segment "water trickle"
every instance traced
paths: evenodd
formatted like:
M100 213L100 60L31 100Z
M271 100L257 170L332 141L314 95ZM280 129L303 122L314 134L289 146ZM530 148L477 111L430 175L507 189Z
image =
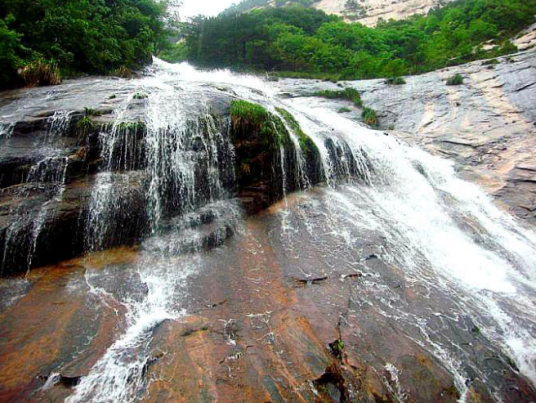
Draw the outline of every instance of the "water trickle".
M4 271L6 266L13 263L10 258L23 253L27 265L26 271L30 270L40 236L45 228L46 221L54 219L57 205L61 201L65 185L69 161L68 157L61 155L59 150L54 148L54 137L59 135L69 127L71 120L71 112L61 112L54 115L47 121L47 131L43 137L37 140L42 147L43 153L47 155L30 167L24 185L14 190L14 197L21 199L14 211L9 212L12 219L6 231L3 253L0 268L0 274ZM41 205L37 207L37 212L34 218L30 213L35 207L32 201L42 199Z

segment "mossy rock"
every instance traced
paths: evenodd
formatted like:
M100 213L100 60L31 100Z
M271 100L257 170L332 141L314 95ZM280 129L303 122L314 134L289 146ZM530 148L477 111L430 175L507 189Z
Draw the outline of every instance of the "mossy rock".
M305 153L306 157L313 156L319 156L319 151L316 145L309 136L306 135L301 128L301 127L294 117L294 116L284 109L280 108L276 108L277 112L282 116L285 121L289 126L294 133L298 136L299 140L300 147L303 153Z
M241 100L236 100L231 102L230 115L232 124L231 137L235 150L236 175L238 192L243 201L248 199L246 209L251 213L256 213L282 197L288 192L300 189L308 184L302 183L295 175L299 163L290 131L294 132L299 139L299 144L307 161L307 170L316 174L315 178L310 180L312 184L316 183L315 179L319 177L311 166L316 167L319 160L318 150L310 138L304 134L296 120L287 112L283 110L278 110L280 117L268 111L260 105Z
M285 149L292 146L290 136L285 126L279 117L272 114L260 105L241 100L236 100L231 102L231 106L230 113L235 137L239 137L245 141L253 141L258 143L272 151L278 151L283 147Z

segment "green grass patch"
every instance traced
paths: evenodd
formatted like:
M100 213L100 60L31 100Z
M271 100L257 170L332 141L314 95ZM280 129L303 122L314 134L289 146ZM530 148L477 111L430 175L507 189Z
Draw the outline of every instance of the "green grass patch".
M85 116L77 123L77 127L80 132L84 135L86 135L93 130L94 126L94 123L91 117L92 116Z
M499 60L497 59L491 59L483 62L483 65L486 66L492 66L500 64Z
M451 86L456 86L463 85L464 83L464 79L462 75L458 73L448 78L446 85Z
M385 84L390 85L402 85L406 84L406 81L401 77L392 77L385 80Z
M346 88L343 90L337 91L329 90L319 91L312 94L315 96L321 97L329 99L340 99L347 100L351 102L358 107L362 107L363 104L360 93L356 90L352 88Z
M364 123L374 128L378 127L379 123L376 111L373 109L368 107L364 107L363 109L362 116Z
M338 109L338 113L348 113L352 111L350 108L344 107L342 107Z
M101 112L91 108L85 107L84 108L84 115L87 117L97 116L101 116L102 113Z

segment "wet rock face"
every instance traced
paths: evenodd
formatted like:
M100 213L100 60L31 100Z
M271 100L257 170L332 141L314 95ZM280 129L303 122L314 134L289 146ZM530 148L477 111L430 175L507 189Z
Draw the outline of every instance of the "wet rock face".
M386 257L387 242L377 231L354 231L349 245L340 231L351 219L329 215L329 192L313 189L306 194L297 194L242 222L240 231L217 247L178 259L173 270L178 271L194 258L198 265L196 273L183 292L190 296L182 302L189 316L164 321L151 329L139 398L147 402L186 402L209 401L234 402L295 401L318 402L458 402L464 389L467 403L492 402L499 396L505 402L533 401L536 391L503 353L474 323L486 319L486 313L478 313L470 304L459 306L461 300L437 284L408 281L402 269ZM144 252L158 245L150 241L142 250L128 249L110 250L30 273L31 287L0 313L3 326L0 336L0 401L63 401L76 391L72 384L82 382L125 326L125 306L118 302L123 298L140 301L149 290L141 287L133 269ZM207 209L196 211L203 226L215 223ZM105 305L89 286L100 287L108 293ZM460 385L455 372L468 376ZM312 235L308 226L317 229ZM284 226L294 229L285 233Z
M536 225L536 188L532 169L536 164L536 158L533 151L536 145L536 110L533 103L536 98L536 52L530 51L498 59L499 63L478 62L412 77L406 77L406 85L388 85L382 80L343 82L338 85L355 88L361 92L364 104L376 110L379 118L380 128L411 143L416 143L432 153L454 161L458 170L466 179L477 182L495 196L496 200L516 215ZM336 90L340 88L333 84L300 80L282 80L277 84L283 93L305 96L326 88ZM446 80L458 72L465 78L462 86L446 86ZM337 110L343 103L324 100L314 100Z
M162 221L229 194L237 193L249 213L257 213L290 192L319 182L320 157L317 149L305 141L304 150L305 176L312 178L306 183L295 175L299 156L281 119L273 115L261 125L231 123L229 115L231 96L225 94L194 97L182 106L186 121L160 127L147 119L149 105L146 94L134 92L127 84L115 83L108 86L96 79L92 84L100 97L88 98L88 106L80 110L71 110L70 96L77 93L77 82L60 86L59 95L50 105L45 102L49 93L5 93L8 100L2 110L6 119L13 119L0 146L0 275L8 275L79 255L85 251L139 243L143 237L151 232L154 219L150 212L157 203ZM25 96L44 97L43 104L28 107ZM115 92L131 91L118 102ZM59 97L66 97L64 104Z

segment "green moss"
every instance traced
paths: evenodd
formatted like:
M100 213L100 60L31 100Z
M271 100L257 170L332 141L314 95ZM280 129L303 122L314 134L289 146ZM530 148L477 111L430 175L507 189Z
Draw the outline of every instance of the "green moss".
M136 132L141 131L146 129L146 125L145 123L141 121L136 121L138 122L122 122L118 124L117 129L121 131L130 132Z
M133 99L137 100L141 100L149 98L147 94L142 92L137 92L139 93L134 94Z
M446 85L451 86L456 86L461 85L464 83L464 79L462 75L458 73L449 78L447 81Z
M352 88L346 88L343 90L337 91L327 90L315 92L313 95L316 96L331 99L343 99L352 102L356 107L362 107L363 103L359 91Z
M305 154L319 154L319 151L316 145L309 136L306 135L301 128L301 127L294 117L294 116L284 109L280 108L276 108L277 112L281 114L281 115L285 121L289 126L293 132L297 135L299 139L300 147Z
M378 127L379 122L378 121L377 112L373 109L368 107L364 107L363 109L362 116L364 123L370 126L375 128Z
M231 102L230 114L234 130L243 137L251 136L255 134L259 137L258 139L263 146L267 147L273 151L279 149L282 145L285 149L291 145L290 135L280 118L268 112L265 108L260 105L241 100L235 100Z
M338 113L347 113L351 112L351 109L346 107L343 107L338 109Z
M232 101L231 106L230 112L233 119L239 119L243 121L246 121L251 124L261 124L269 119L269 112L264 108L260 105L241 100Z
M406 81L401 77L392 77L385 80L385 84L390 85L402 85L406 84Z

